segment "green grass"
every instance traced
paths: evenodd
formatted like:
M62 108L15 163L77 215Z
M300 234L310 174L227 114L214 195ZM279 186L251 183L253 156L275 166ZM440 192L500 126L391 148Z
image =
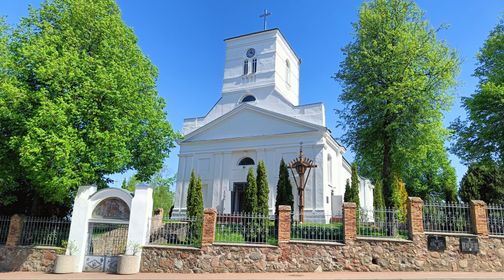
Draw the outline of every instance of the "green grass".
M408 230L406 230L396 229L398 235L394 236L389 236L387 233L387 229L385 228L380 228L369 226L365 226L359 225L357 235L363 237L377 237L390 238L405 239L409 239L409 234Z
M244 244L253 243L247 241L242 233L242 224L229 224L227 225L217 225L215 235L215 242L220 243L231 243ZM265 244L273 245L277 245L278 241L276 235L271 232L271 229L274 228L274 222L268 225L268 229L269 229Z

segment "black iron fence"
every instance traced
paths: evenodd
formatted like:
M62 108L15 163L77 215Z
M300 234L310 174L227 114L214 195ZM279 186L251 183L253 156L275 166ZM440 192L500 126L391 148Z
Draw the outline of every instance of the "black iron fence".
M469 204L461 203L428 202L423 204L423 217L424 231L429 232L440 232L463 233L472 233L472 225L471 221L470 208Z
M504 236L504 205L490 204L487 207L488 226L490 235L499 235Z
M375 210L362 209L358 210L357 227L357 236L379 238L386 238L409 239L409 234L406 213L402 213L399 209L389 208L383 209L373 209Z
M201 247L202 227L202 218L188 217L173 218L153 217L152 219L149 243L153 245L171 245L195 247Z
M24 218L21 236L19 244L22 245L51 246L57 247L62 246L62 241L67 240L69 235L70 225L71 224L70 219L66 218L46 217L31 217L29 216Z
M219 243L267 244L277 245L277 228L275 220L271 220L269 216L265 216L260 214L250 213L238 213L228 214L218 213L217 218L215 236L215 242Z
M9 231L10 221L10 217L6 216L0 216L0 245L4 245L6 243Z
M336 220L330 215L326 215L323 213L305 213L303 223L300 222L299 215L292 214L291 223L291 240L309 241L328 242L337 242L341 243L344 241L343 230L343 225L341 220Z

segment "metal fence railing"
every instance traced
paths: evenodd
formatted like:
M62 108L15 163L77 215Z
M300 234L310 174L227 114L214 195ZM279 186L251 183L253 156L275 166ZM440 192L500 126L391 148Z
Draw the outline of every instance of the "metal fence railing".
M9 231L10 221L10 217L8 216L0 216L0 245L4 245L6 243Z
M490 236L491 235L504 235L504 204L500 205L494 204L489 204L487 207L488 227Z
M424 230L427 232L440 232L463 233L472 233L472 227L469 204L459 203L429 202L423 204L423 218Z
M342 243L344 241L343 230L343 225L341 221L337 221L330 215L305 213L303 224L299 220L299 215L292 214L291 229L291 240L313 241L328 242L338 242Z
M128 245L127 243L128 229L128 224L120 224L98 223L90 223L88 231L88 244L86 250L86 255L95 256L114 256L124 254Z
M406 213L402 213L399 209L387 208L383 209L361 209L358 211L357 226L357 236L366 237L386 238L409 239L409 234Z
M31 217L29 216L24 219L20 241L19 245L57 246L56 247L62 246L62 241L67 240L69 235L71 221L67 218L45 217Z
M153 245L171 245L195 247L201 247L202 227L202 218L194 218L182 217L178 218L154 217L152 219L149 243Z
M260 214L242 213L227 214L219 213L218 212L215 235L215 242L219 243L233 243L256 244L264 244L277 245L277 237L276 222L268 217Z

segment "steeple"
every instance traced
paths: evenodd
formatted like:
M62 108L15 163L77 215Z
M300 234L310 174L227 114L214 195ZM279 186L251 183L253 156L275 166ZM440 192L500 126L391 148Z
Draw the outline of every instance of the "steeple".
M240 96L248 94L253 95L263 95L262 97L267 98L263 93L273 94L273 90L295 106L299 105L299 69L300 61L282 34L279 29L271 29L230 38L225 40L226 46L226 55L222 96L234 94ZM256 96L259 100L261 96Z

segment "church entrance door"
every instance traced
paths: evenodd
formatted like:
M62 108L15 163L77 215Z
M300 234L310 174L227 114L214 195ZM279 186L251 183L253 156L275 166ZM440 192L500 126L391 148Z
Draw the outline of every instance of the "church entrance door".
M244 191L247 186L247 182L235 182L233 185L233 190L231 196L231 205L232 213L238 213L242 212L243 202L245 198L244 197Z

